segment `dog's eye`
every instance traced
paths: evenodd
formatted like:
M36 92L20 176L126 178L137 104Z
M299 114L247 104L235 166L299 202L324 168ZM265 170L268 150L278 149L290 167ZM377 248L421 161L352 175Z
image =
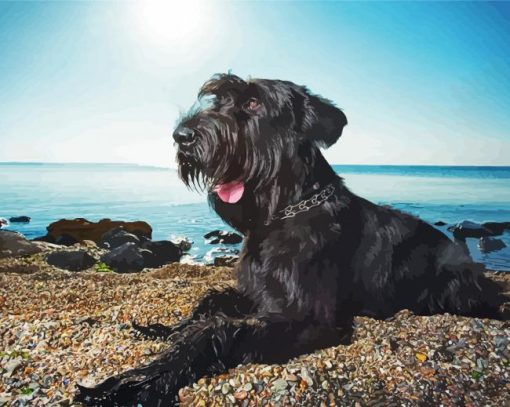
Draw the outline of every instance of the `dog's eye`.
M258 108L259 104L258 100L255 98L251 98L247 101L246 106L246 108L249 110L255 110Z

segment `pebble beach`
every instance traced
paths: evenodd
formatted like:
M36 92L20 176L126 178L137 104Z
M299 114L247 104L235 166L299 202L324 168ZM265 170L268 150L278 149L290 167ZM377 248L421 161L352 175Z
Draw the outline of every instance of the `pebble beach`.
M141 273L125 274L99 271L94 267L81 272L69 272L47 265L41 252L30 256L0 259L0 405L19 406L74 405L75 384L92 385L110 376L151 361L172 343L139 338L131 329L131 322L172 324L187 316L206 290L234 284L233 268L174 263L157 269L144 269ZM416 316L405 310L388 320L381 321L363 317L356 318L352 343L322 350L296 358L283 365L245 365L213 377L206 377L179 392L180 406L384 406L392 405L495 406L510 406L510 322L468 318L450 315ZM505 285L510 293L510 275L503 273L488 273ZM89 253L100 256L100 249L88 247Z

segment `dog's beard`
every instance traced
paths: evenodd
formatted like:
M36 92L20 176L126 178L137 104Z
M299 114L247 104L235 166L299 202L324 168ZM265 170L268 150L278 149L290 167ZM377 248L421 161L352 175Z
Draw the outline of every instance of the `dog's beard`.
M198 191L202 191L206 188L209 183L207 177L203 171L201 171L199 163L194 157L186 155L180 152L177 155L178 168L178 172L179 176L184 183L188 188L193 188Z
M276 194L276 199L279 194L274 190L275 180L280 172L284 151L293 151L293 146L285 145L281 137L265 137L263 141L258 134L258 128L245 129L252 137L240 133L232 126L224 125L209 129L200 129L201 141L196 147L192 154L178 153L177 160L179 164L179 174L184 183L189 187L199 191L205 191L216 194L221 201L231 204L239 202L248 188L256 197L269 188L272 194ZM267 143L270 143L269 149Z
M243 175L243 170L241 166L230 160L226 157L222 160L213 160L210 164L204 163L193 155L189 155L179 152L177 156L179 176L188 188L193 188L198 191L206 191L210 193L215 192L221 200L227 203L236 203L242 198L245 188L245 181Z

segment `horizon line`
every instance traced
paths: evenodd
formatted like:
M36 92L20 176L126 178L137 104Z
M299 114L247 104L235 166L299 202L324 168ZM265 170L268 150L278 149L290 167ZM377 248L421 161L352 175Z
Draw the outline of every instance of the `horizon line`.
M126 162L70 162L48 161L0 161L0 165L93 165L116 166L132 166L147 167L163 169L177 169L177 167L156 165L154 164L149 164ZM359 164L352 164L330 163L330 165L337 166L358 166L381 167L467 167L490 168L509 168L510 164L506 165L490 165L468 164Z

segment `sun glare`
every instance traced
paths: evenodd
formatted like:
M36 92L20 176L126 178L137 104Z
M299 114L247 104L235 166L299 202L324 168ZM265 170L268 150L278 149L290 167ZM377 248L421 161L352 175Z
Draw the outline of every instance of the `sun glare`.
M211 19L207 18L211 11L209 4L203 1L152 1L136 2L137 8L136 13L142 30L149 39L161 45L176 47L190 45L207 37L207 23Z

